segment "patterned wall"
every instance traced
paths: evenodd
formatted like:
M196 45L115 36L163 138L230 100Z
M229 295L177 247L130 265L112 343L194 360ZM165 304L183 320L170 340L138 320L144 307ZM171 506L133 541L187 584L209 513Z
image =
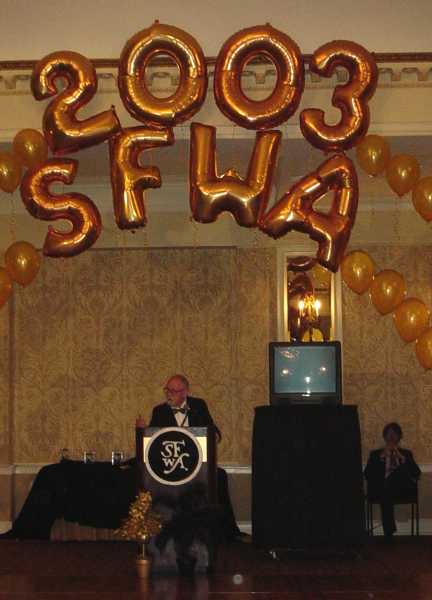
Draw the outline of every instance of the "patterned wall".
M9 357L10 353L9 342L9 317L11 306L10 304L0 309L0 464L8 464L11 458L10 453L10 430L9 426L10 416L9 412L10 408L10 364Z
M384 423L397 420L404 430L406 447L411 447L420 462L432 462L432 371L425 372L416 360L413 344L406 345L399 337L393 324L391 315L380 316L371 303L368 294L359 297L344 286L343 295L344 359L344 390L345 402L359 405L361 420L365 459L369 450L381 444L381 431ZM366 248L379 270L392 267L405 275L409 295L418 297L432 308L432 247L391 247L378 246Z
M131 454L134 450L134 421L139 412L149 417L152 405L162 400L161 388L169 374L184 372L192 382L192 393L205 398L224 435L219 457L224 462L250 463L252 408L268 401L267 362L267 342L276 336L275 253L265 249L204 248L200 249L103 250L87 252L71 261L45 260L40 274L31 287L17 291L15 295L14 381L15 397L15 462L39 462L55 460L63 446L76 451L93 448L100 458L107 457L114 447Z
M162 399L161 388L167 376L176 370L186 373L192 381L192 392L206 399L225 436L220 451L221 461L245 464L250 462L251 428L254 406L267 402L267 342L276 337L276 257L273 249L204 248L200 249L110 250L90 251L70 261L45 260L40 274L30 288L15 290L14 305L0 311L0 463L55 461L60 448L67 446L76 452L91 448L106 459L114 447L133 454L133 423L139 411L148 418L152 405ZM432 462L432 372L425 373L418 365L411 345L405 345L395 331L391 316L381 317L371 305L368 296L358 296L343 287L345 402L359 405L365 453L379 444L382 424L396 418L405 430L406 445L412 447L419 462ZM374 247L367 248L379 268L396 268L406 275L409 292L432 304L432 247ZM12 378L9 361L9 313L13 314ZM8 425L10 417L14 418L13 455L8 446Z

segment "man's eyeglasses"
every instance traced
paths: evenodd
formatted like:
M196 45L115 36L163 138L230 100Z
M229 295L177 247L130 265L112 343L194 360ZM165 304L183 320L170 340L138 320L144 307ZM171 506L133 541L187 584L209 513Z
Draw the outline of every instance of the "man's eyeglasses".
M185 391L185 387L178 389L168 387L164 387L164 392L169 394L176 395L181 393Z

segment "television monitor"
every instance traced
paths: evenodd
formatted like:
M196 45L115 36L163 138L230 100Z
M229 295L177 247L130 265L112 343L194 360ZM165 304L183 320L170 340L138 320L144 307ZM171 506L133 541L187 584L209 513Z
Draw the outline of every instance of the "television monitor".
M286 404L336 404L341 403L341 349L340 342L273 342L269 344L270 388L270 402L277 405Z

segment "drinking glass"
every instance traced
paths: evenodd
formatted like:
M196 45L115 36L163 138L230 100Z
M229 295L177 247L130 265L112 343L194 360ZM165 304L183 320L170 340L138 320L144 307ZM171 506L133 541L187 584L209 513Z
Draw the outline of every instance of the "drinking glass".
M91 463L95 462L96 454L94 451L90 450L91 451L84 451L83 455L83 459L84 463Z
M113 450L111 454L111 461L113 466L116 465L120 465L123 460L123 452L121 451Z

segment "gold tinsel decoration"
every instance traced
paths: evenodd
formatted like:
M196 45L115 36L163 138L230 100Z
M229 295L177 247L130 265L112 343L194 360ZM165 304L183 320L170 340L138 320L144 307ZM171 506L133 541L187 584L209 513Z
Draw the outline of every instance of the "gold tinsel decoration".
M116 533L122 537L129 540L133 540L145 543L150 537L159 533L162 525L158 514L152 510L152 497L150 492L140 491L135 501L130 505L128 517L123 522L120 528Z

